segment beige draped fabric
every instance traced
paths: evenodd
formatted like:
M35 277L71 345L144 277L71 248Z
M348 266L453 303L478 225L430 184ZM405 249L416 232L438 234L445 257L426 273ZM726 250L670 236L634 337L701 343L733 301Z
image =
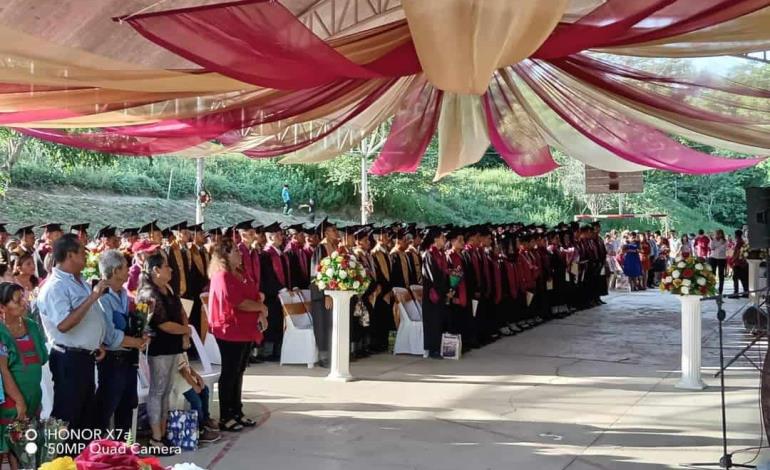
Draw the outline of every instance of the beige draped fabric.
M638 121L670 134L682 135L692 140L708 145L738 152L756 155L770 155L770 125L749 125L729 124L692 118L671 112L658 109L609 92L582 81L554 67L548 66L549 73L553 73L561 82L568 84L570 88L589 97L598 103L616 110ZM768 115L764 121L770 120Z
M512 89L516 90L520 102L541 133L549 144L567 155L588 165L605 171L620 172L629 172L645 170L649 168L625 160L594 142L580 132L565 121L543 101L539 98L529 86L513 72L509 69L499 71Z
M372 133L375 129L394 115L397 108L407 94L409 87L414 80L414 76L402 78L367 109L325 138L318 141L303 149L292 153L281 159L279 163L316 163L328 160L345 153L358 146L364 138Z
M725 55L741 54L756 51L770 50L770 7L766 7L750 14L739 17L729 21L688 33L650 42L626 46L601 49L602 52L624 55L651 57L707 57Z
M417 0L403 0L402 3L420 62L424 72L433 85L442 90L464 94L483 94L494 71L499 68L516 63L530 56L547 38L561 19L569 2L564 0L441 0L438 6L435 1Z
M437 171L433 181L437 181L445 176L462 167L473 164L479 161L490 144L489 136L487 132L485 118L480 96L472 95L460 95L453 93L445 93L442 100L441 113L438 124L439 158Z

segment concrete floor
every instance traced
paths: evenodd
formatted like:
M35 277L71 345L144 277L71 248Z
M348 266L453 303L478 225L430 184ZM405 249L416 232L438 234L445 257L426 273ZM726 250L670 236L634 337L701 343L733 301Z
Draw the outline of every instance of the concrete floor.
M704 308L704 377L710 387L701 393L675 390L679 364L679 330L678 299L652 290L642 293L611 295L606 305L546 324L514 337L506 338L455 361L381 355L353 363L352 372L361 380L346 384L324 382L324 370L298 366L258 365L250 367L244 382L244 397L249 415L263 418L261 426L168 461L190 461L209 469L251 469L255 468L331 470L446 469L520 469L557 470L681 468L684 463L717 461L721 453L718 379L712 378L719 361L714 303ZM760 414L758 404L758 372L744 359L726 374L730 449L758 446L760 436ZM731 358L744 341L739 314L727 323L727 341ZM728 316L739 309L746 301L728 300ZM754 451L736 455L735 462L745 462L755 455Z

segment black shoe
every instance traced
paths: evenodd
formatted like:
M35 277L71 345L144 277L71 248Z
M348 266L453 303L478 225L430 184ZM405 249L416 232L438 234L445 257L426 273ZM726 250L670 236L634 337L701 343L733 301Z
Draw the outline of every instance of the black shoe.
M443 358L440 352L436 351L431 351L429 354L429 358L433 359L437 359L439 360L443 359Z
M326 360L319 360L317 364L318 364L319 367L324 368L329 368L329 362Z
M257 356L250 356L249 361L250 364L261 364L265 361L264 360Z
M267 362L279 362L280 360L280 356L272 355L274 356L269 356L264 360Z

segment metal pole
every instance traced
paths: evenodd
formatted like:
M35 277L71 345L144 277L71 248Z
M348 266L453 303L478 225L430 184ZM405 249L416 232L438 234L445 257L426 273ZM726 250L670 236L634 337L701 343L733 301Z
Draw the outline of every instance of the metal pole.
M618 214L622 215L623 213L623 208L624 194L622 193L618 193Z
M170 174L168 187L167 194L167 200L170 200L171 190L172 186L173 172L174 171L172 167Z
M196 183L195 187L196 197L196 224L204 223L203 209L200 198L200 194L203 189L204 165L203 157L196 160Z
M361 158L361 184L360 188L361 196L361 224L365 226L368 222L368 175L367 160L366 155L362 153Z

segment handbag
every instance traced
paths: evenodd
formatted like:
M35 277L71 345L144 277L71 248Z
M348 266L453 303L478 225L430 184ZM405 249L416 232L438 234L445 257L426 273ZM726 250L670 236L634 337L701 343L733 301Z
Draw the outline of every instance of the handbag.
M197 450L199 437L198 432L198 413L194 410L170 410L168 417L166 438L171 445L186 451Z
M459 360L462 353L462 339L460 334L456 335L447 333L443 333L441 343L441 354L443 358L450 359Z

